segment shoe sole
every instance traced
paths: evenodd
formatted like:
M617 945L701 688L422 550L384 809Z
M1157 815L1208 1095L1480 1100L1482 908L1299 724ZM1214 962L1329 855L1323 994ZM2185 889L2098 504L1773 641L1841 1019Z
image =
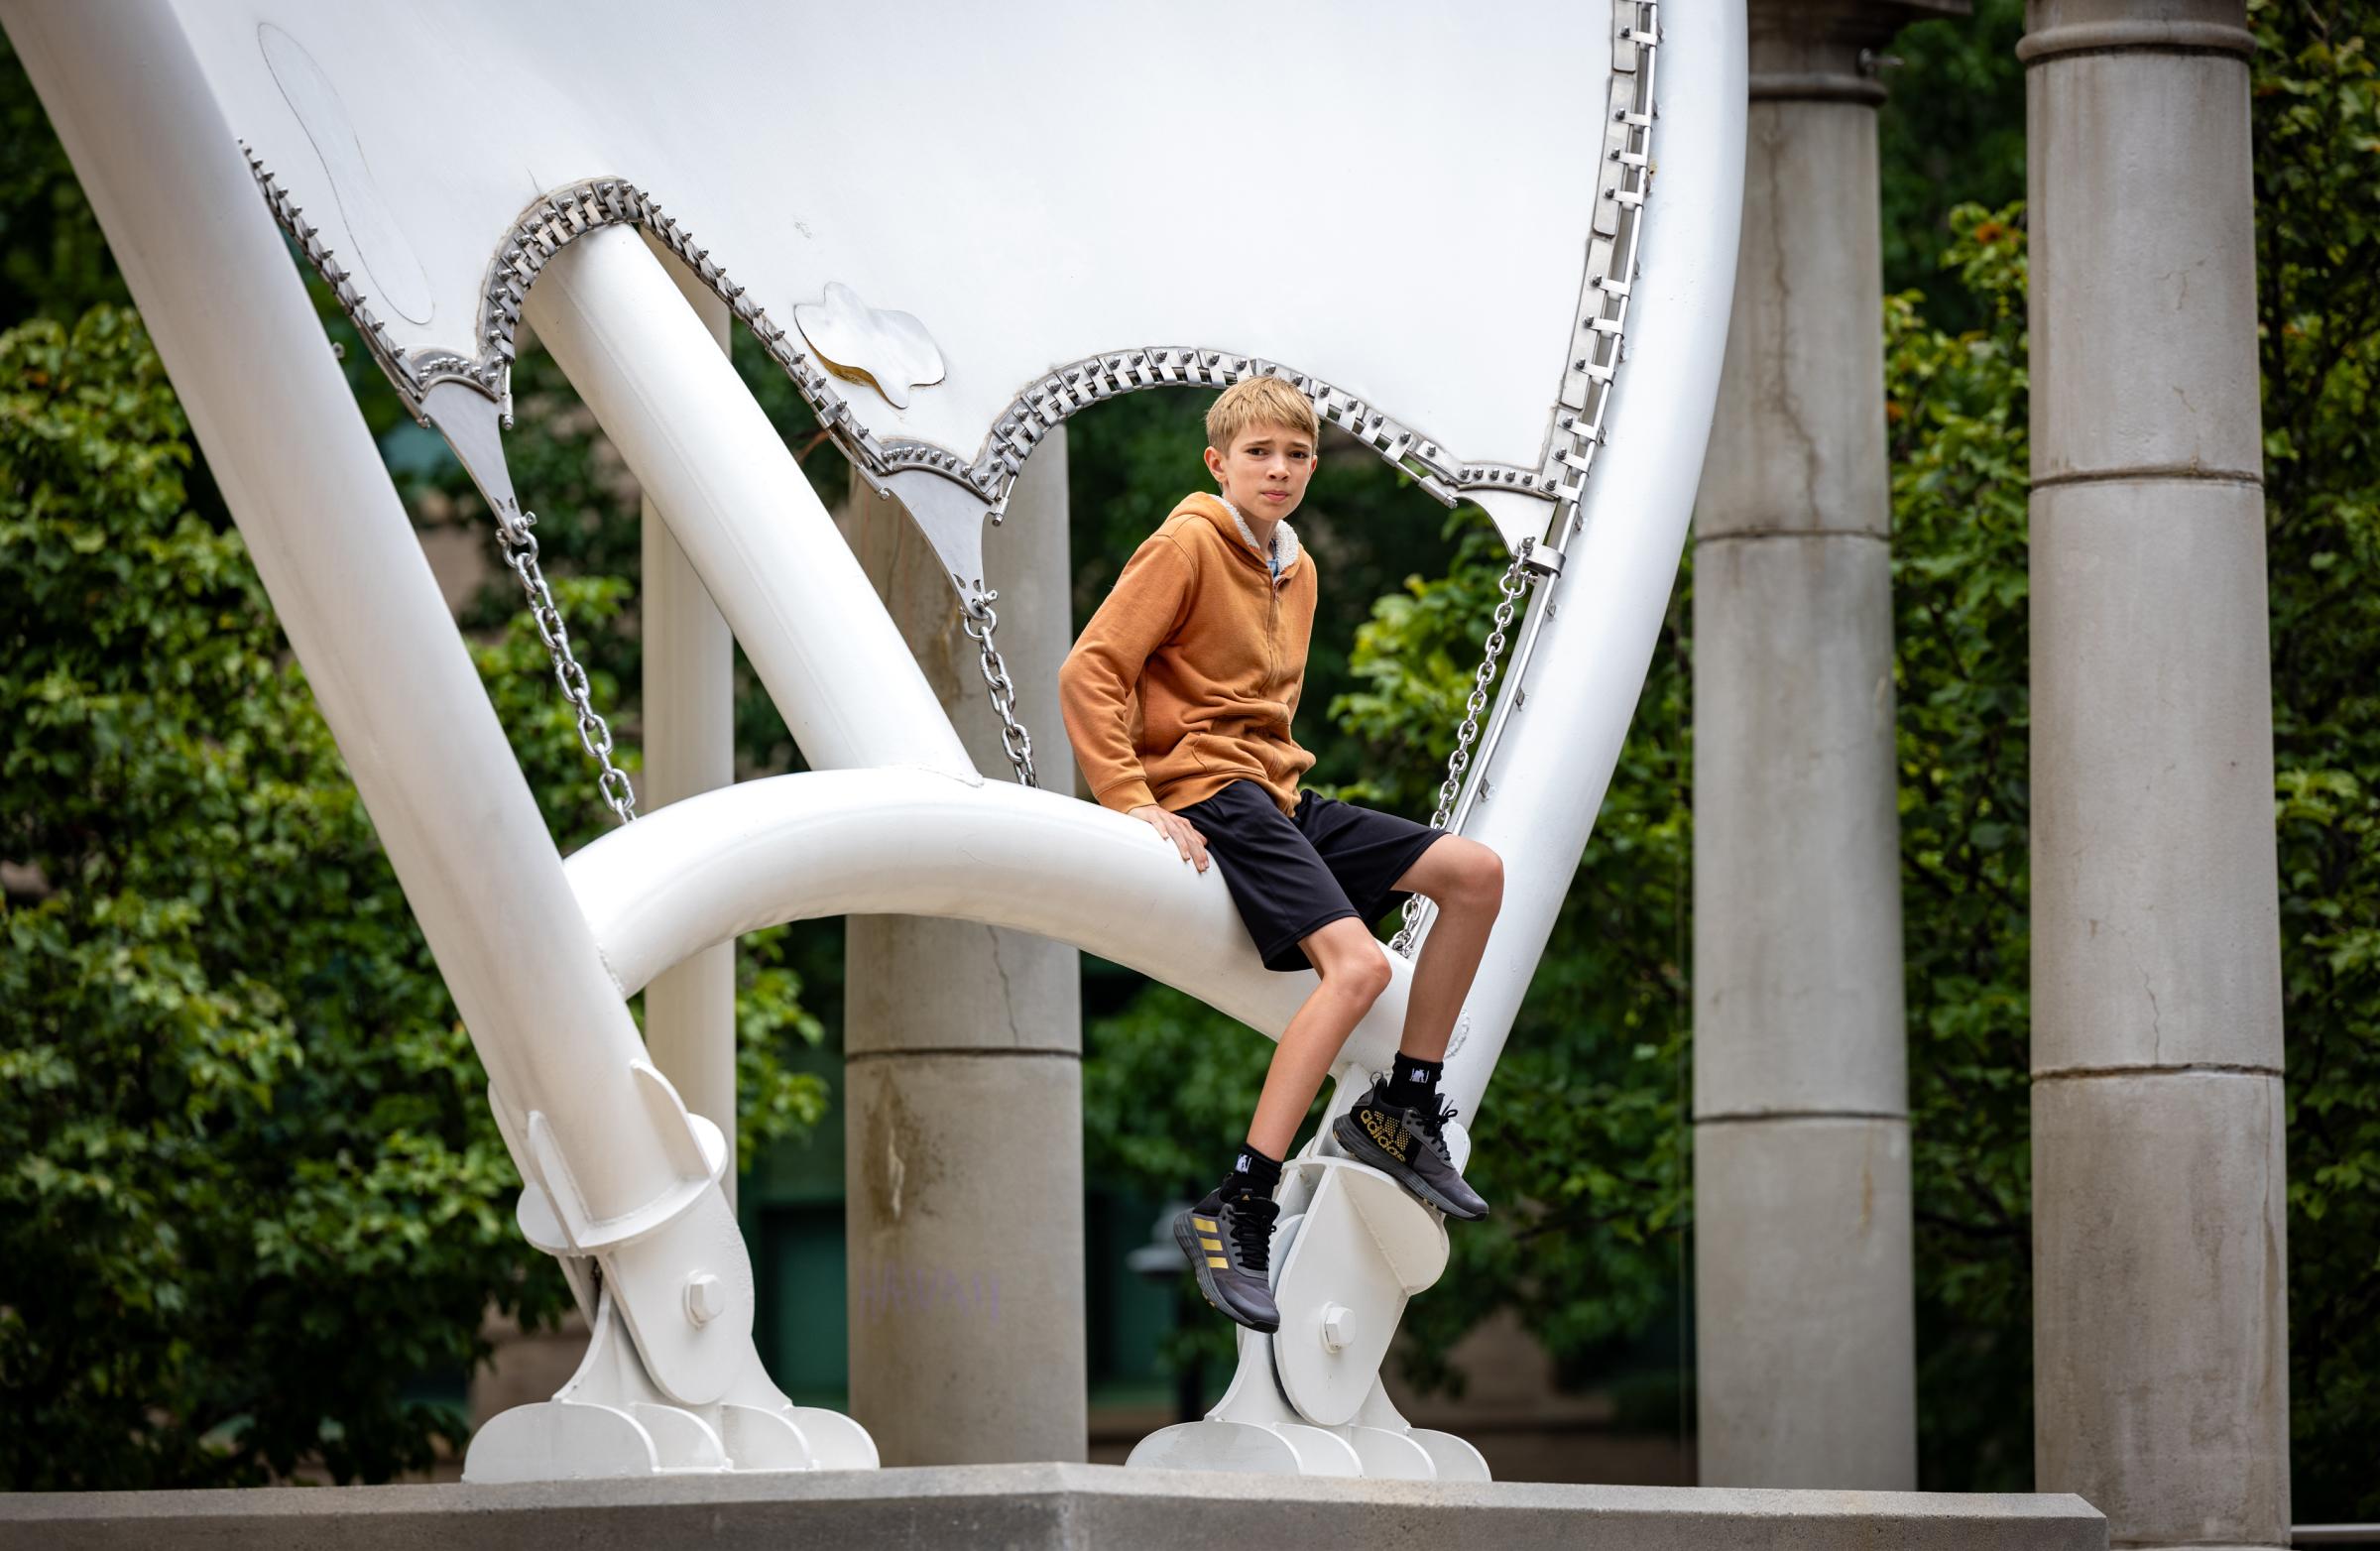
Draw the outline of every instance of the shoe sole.
M1189 1223L1189 1215L1186 1211L1174 1220L1174 1237L1192 1270L1202 1296L1215 1310L1234 1323L1261 1334L1277 1334L1279 1324L1262 1324L1235 1312L1222 1298L1214 1281L1212 1268L1207 1265L1205 1253L1198 1245Z
M1343 1116L1333 1124L1333 1135L1356 1161L1363 1162L1387 1174L1410 1193L1447 1216L1461 1221L1480 1221L1488 1214L1485 1206L1478 1212L1466 1211L1452 1203L1409 1166L1395 1159L1353 1123L1352 1116Z

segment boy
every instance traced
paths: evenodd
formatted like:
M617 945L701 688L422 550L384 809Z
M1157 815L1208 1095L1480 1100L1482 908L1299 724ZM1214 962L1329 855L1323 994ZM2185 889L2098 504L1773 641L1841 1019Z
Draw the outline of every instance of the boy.
M1379 1168L1447 1215L1477 1220L1488 1208L1449 1162L1438 1084L1453 1020L1470 986L1502 896L1501 861L1474 841L1297 789L1313 759L1290 738L1318 590L1314 562L1287 523L1314 475L1319 427L1311 403L1283 380L1259 376L1229 388L1208 413L1206 463L1221 493L1188 496L1132 556L1061 668L1061 700L1073 747L1100 803L1149 824L1202 873L1215 862L1268 969L1316 969L1321 982L1281 1033L1246 1141L1224 1182L1176 1220L1175 1232L1209 1301L1237 1322L1263 1333L1278 1329L1266 1275L1274 1194L1298 1126L1350 1033L1390 981L1389 963L1370 923L1409 893L1432 897L1440 908L1415 970L1395 1070L1369 1089L1333 1132L1352 1157Z

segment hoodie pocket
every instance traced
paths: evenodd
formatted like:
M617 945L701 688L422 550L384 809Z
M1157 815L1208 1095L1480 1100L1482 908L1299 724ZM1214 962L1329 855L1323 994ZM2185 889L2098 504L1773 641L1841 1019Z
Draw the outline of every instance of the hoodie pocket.
M1191 753L1203 772L1210 774L1228 774L1265 777L1264 762L1251 750L1235 740L1208 734L1193 733L1186 740Z

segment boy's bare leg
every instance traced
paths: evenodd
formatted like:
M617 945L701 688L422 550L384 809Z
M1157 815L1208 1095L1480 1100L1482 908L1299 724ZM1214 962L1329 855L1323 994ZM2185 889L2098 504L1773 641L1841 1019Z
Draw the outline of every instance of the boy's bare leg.
M1298 1128L1349 1035L1391 981L1384 949L1363 921L1349 917L1328 923L1300 943L1320 974L1321 983L1296 1013L1279 1038L1247 1138L1250 1145L1271 1158L1286 1158Z
M1429 1061L1443 1060L1455 1019L1472 984L1502 898L1502 864L1489 848L1460 836L1448 836L1430 845L1395 885L1397 891L1422 895L1437 903L1439 913L1424 942L1415 969L1400 1045L1401 1052Z
M1333 1126L1333 1136L1351 1158L1385 1172L1424 1202L1455 1218L1475 1220L1488 1215L1488 1204L1456 1170L1444 1135L1447 1111L1438 1093L1452 1025L1475 975L1501 899L1502 868L1494 853L1475 842L1449 835L1433 842L1398 881L1396 888L1434 898L1440 910L1416 965L1398 1057Z

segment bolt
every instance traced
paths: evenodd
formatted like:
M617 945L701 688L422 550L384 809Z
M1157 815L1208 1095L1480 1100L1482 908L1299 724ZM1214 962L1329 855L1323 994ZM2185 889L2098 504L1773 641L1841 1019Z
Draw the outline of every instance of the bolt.
M684 1291L685 1308L690 1322L698 1328L705 1325L725 1312L727 1307L727 1291L720 1277L709 1272L696 1272L687 1279Z
M1326 1350L1335 1353L1343 1350L1352 1341L1353 1327L1353 1311L1343 1306L1329 1303L1323 1310L1321 1322L1321 1339Z

